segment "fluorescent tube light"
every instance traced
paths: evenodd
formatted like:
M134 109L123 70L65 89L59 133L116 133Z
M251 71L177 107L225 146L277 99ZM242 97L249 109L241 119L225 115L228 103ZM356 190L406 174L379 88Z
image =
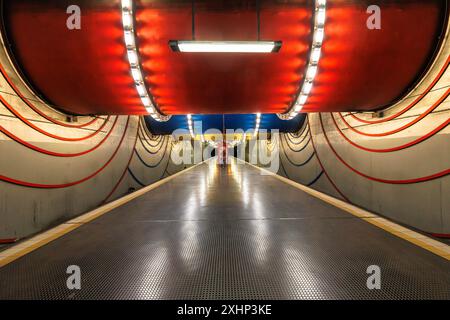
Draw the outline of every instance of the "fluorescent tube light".
M174 52L188 52L199 53L203 52L208 53L266 53L277 52L281 49L282 41L186 41L170 40L169 45Z

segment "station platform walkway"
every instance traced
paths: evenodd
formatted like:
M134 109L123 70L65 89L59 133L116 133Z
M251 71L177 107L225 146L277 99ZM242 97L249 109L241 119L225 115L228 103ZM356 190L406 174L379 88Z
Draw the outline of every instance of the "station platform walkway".
M183 173L158 187L0 268L0 299L450 299L450 264L448 260L413 244L275 178L265 175L251 165L234 163L226 167L205 163ZM80 266L82 290L69 290L65 284L69 275L65 272L70 265ZM367 289L367 268L372 265L380 266L381 274L381 289Z

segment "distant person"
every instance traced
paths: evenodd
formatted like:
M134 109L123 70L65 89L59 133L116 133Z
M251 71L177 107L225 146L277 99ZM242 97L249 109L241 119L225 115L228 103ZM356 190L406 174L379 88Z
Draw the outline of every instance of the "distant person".
M224 141L218 145L218 159L219 163L221 166L225 166L227 163L228 152L227 143Z

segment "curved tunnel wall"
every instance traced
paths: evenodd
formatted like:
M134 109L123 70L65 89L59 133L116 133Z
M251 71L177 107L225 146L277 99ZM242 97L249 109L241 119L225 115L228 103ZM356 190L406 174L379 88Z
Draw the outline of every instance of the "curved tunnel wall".
M430 72L414 90L400 102L381 113L310 113L302 129L296 134L280 134L280 174L300 183L418 229L440 236L450 236L450 203L448 196L450 185L450 89L448 85L450 81L450 46L447 33L442 49ZM265 148L270 149L274 147L266 142Z
M57 112L38 99L26 86L17 75L4 51L0 49L0 235L0 239L11 239L25 237L86 212L126 194L133 189L137 189L184 169L183 165L175 165L170 158L171 149L180 147L170 136L155 136L150 133L143 122L143 118L138 116L117 116L79 117L76 122L68 122L66 115Z

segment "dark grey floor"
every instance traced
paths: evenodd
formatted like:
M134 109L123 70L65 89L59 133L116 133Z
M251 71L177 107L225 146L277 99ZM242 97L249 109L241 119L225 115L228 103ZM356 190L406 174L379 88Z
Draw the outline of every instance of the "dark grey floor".
M411 244L304 193L270 176L262 176L259 171L247 165L222 168L204 164L178 177L166 184L0 269L0 299L23 298L48 299L289 299L450 299L450 263L442 258ZM82 290L70 292L66 287L66 268L70 265L80 265L82 276ZM378 265L381 269L382 290L369 290L366 286L368 265Z

